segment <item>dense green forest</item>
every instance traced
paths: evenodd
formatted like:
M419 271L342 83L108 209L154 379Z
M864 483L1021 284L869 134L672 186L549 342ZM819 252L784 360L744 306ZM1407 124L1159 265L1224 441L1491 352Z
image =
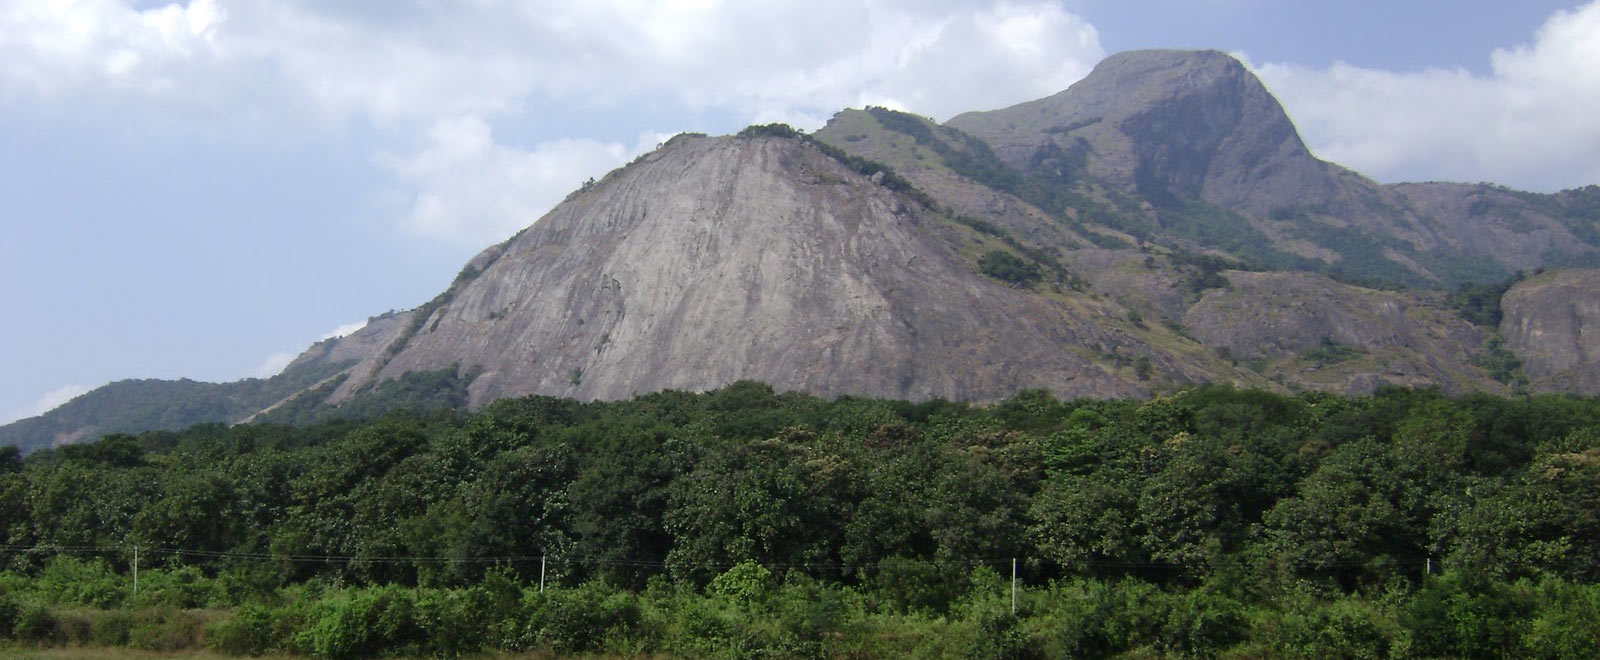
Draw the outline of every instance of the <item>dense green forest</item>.
M0 459L0 636L20 645L102 645L157 649L210 648L230 655L281 652L334 658L520 651L534 654L726 658L1007 657L1469 657L1594 658L1600 650L1600 401L1570 397L1449 397L1432 390L1384 389L1366 398L1307 393L1294 396L1210 386L1145 401L1059 400L1034 390L990 406L780 394L746 381L704 394L665 392L609 404L534 397L497 402L476 413L390 414L367 421L335 420L306 426L220 425L107 437L95 443Z

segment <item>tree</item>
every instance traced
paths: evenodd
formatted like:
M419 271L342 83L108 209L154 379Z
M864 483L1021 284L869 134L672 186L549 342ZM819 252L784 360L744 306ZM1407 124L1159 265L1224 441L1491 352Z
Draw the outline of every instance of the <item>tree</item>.
M840 498L849 494L845 466L839 458L808 447L809 433L802 429L791 429L771 440L741 443L707 457L697 468L674 482L663 524L675 541L667 561L684 567L679 574L704 578L707 566L732 564L743 560L790 565L837 562L840 521L846 510Z
M1398 570L1395 561L1410 561L1426 556L1425 520L1417 520L1404 504L1403 478L1385 446L1370 438L1337 447L1300 486L1296 495L1278 502L1263 518L1273 552L1284 568L1297 575L1331 577L1347 588L1363 582L1374 583Z
M1015 287L1028 287L1039 281L1042 276L1037 265L1027 262L1007 251L1001 250L992 250L982 255L978 262L980 272L988 276L1008 283Z

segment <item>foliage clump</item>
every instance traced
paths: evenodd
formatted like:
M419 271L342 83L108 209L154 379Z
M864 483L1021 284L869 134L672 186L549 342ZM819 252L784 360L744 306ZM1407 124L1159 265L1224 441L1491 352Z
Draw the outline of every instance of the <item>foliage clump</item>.
M785 139L800 139L804 134L786 123L769 123L749 126L739 131L736 136L740 138L771 137Z
M1301 352L1300 356L1303 360L1320 365L1327 365L1347 361L1363 355L1366 351L1360 347L1337 343L1329 337L1323 336L1317 345Z
M979 271L985 275L1007 283L1015 287L1030 287L1041 279L1042 275L1037 265L1028 262L1007 251L1001 250L993 250L983 254L978 261Z

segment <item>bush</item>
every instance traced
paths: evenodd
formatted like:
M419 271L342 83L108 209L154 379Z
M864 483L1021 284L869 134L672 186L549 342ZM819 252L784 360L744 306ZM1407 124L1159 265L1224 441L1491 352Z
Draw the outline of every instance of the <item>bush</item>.
M91 642L93 630L93 622L90 615L80 610L76 612L54 612L52 616L53 624L49 640L56 644L67 645L83 645Z
M8 593L0 592L0 639L6 639L11 638L21 612L21 605Z
M537 607L531 624L537 632L537 639L541 645L559 653L580 653L601 650L607 640L618 640L635 636L641 619L636 597L632 594L615 590L598 582L589 582L575 589L553 589L536 596Z
M788 124L780 123L769 123L771 124L753 125L743 128L736 136L740 138L771 137L794 139L801 137L801 133Z
M499 622L481 591L475 589L457 590L418 589L415 603L415 618L423 633L422 651L435 657L456 656L481 649L484 644L487 629Z
M1266 614L1257 626L1256 639L1270 649L1271 655L1284 658L1326 659L1377 659L1395 656L1402 645L1397 643L1398 623L1372 603L1355 598L1345 598L1328 602L1306 596L1291 599L1283 611Z
M334 659L372 656L383 653L407 650L421 639L420 630L414 618L414 609L409 590L391 586L348 592L337 592L312 605L307 617L306 626L293 637L298 652Z
M284 569L281 564L260 562L258 563L240 563L218 571L210 586L210 598L213 606L237 606L253 600L259 600L271 596L284 585Z
M767 568L747 559L715 577L707 587L707 591L731 602L746 607L759 604L765 599L772 582L771 572Z
M131 585L127 580L117 575L101 559L81 560L65 555L57 555L46 564L39 578L39 589L51 603L65 605L78 605L106 609L121 604L130 590Z
M1412 632L1416 654L1431 657L1493 658L1514 655L1529 627L1529 615L1532 609L1532 595L1521 587L1493 581L1475 573L1450 571L1442 575L1427 579L1422 588L1406 603L1401 622Z
M95 645L112 647L128 645L134 624L133 617L126 612L120 611L111 611L97 617L92 621L89 636L91 640Z
M880 601L885 609L899 613L931 615L945 613L966 587L964 576L935 563L906 558L887 558L878 563L876 573L868 580L871 587L870 594Z
M978 262L979 271L983 274L1018 287L1030 286L1040 280L1042 276L1038 266L1027 262L1009 252L1002 250L992 250L982 255Z
M962 657L978 659L1007 659L1041 657L1030 645L1030 639L1020 624L1019 619L1008 611L999 607L987 607L979 611L969 612L969 617L965 622L968 626L969 637L963 642Z
M1114 587L1104 582L1088 580L1078 580L1065 584L1052 584L1041 601L1049 608L1040 613L1035 622L1048 655L1059 657L1108 657L1126 649L1131 631L1127 626L1117 625L1116 620L1121 616L1119 595Z
M214 590L212 581L206 578L198 567L187 566L168 570L155 569L140 572L140 591L129 599L131 606L151 608L191 609L208 605Z
M42 602L29 601L21 604L17 612L12 632L14 638L21 641L40 642L51 641L55 635L56 629L56 618Z
M259 655L280 646L280 639L276 633L274 617L270 611L258 605L246 605L237 609L231 617L214 622L206 628L206 644L211 650L228 655Z
M1600 658L1600 584L1574 584L1550 578L1538 586L1537 594L1538 609L1524 638L1530 657L1556 660Z
M141 612L133 617L131 628L127 632L128 646L139 649L163 652L197 648L201 640L202 621L196 613L164 608Z
M1365 350L1358 347L1349 346L1336 343L1330 337L1324 336L1320 340L1318 345L1302 352L1299 356L1304 360L1322 365L1334 364L1355 358L1364 354Z
M1182 594L1170 596L1165 623L1162 633L1163 645L1178 652L1182 657L1211 657L1244 639L1245 625L1244 610L1241 604L1229 596L1204 589L1195 589Z

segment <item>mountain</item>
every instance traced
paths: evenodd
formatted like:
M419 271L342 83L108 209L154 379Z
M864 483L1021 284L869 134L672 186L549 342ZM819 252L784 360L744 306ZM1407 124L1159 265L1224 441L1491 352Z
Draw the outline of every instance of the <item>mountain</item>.
M1005 109L959 115L947 124L983 141L1009 168L1091 194L1097 187L1142 203L1123 229L1205 248L1221 248L1261 266L1307 270L1413 286L1446 285L1500 278L1549 263L1600 265L1593 217L1582 217L1555 197L1526 195L1485 185L1435 184L1381 185L1337 165L1318 160L1306 148L1286 113L1257 78L1235 59L1220 52L1138 51L1108 56L1089 76L1057 95Z
M289 368L269 379L251 379L219 384L182 379L178 380L145 379L117 381L94 389L43 415L27 418L0 427L0 446L15 445L28 452L53 446L91 440L110 433L130 433L151 430L180 430L200 423L237 421L331 378L353 363L349 361L328 361Z
M1110 56L1083 80L1057 95L1005 109L963 114L945 123L882 108L842 111L813 136L774 124L723 137L684 134L578 191L528 228L473 258L444 293L416 309L375 317L359 332L315 345L288 368L298 389L269 388L233 407L217 407L211 421L303 421L333 415L365 415L396 407L472 405L528 394L611 400L664 389L709 390L746 378L823 395L992 401L1035 387L1068 397L1146 396L1205 381L1287 390L1367 391L1388 384L1503 393L1523 390L1600 393L1593 270L1554 271L1512 282L1518 271L1600 265L1600 188L1541 195L1484 184L1379 184L1310 154L1276 100L1240 62L1216 52L1140 51ZM28 435L31 448L112 428L64 409L7 428L52 428L51 436Z
M531 228L480 255L445 297L414 318L415 331L392 349L373 353L354 368L358 375L333 394L336 401L373 382L458 364L484 368L471 387L473 403L534 392L588 399L615 399L663 389L705 390L746 378L825 395L870 394L906 398L996 399L1026 387L1066 387L1074 393L1137 394L1142 388L1066 349L1071 346L1127 344L1150 350L1093 321L1094 310L1072 308L976 274L952 238L962 230L937 212L851 168L802 139L764 136L721 138L683 136L573 196Z

